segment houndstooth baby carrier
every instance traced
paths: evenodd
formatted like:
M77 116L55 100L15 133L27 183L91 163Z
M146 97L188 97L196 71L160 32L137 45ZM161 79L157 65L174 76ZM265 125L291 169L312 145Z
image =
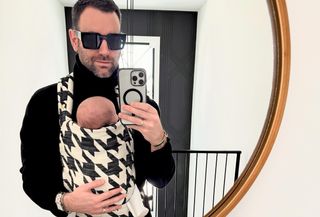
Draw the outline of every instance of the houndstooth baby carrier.
M72 191L79 186L99 178L104 178L106 182L101 188L93 190L95 194L110 190L114 188L121 187L127 195L121 202L123 208L110 214L96 215L105 217L114 216L129 216L129 211L126 204L134 192L135 186L135 172L133 155L134 151L133 142L131 135L127 128L118 121L115 125L99 128L101 129L89 129L78 126L71 117L73 102L73 72L66 77L62 78L58 85L58 101L60 132L60 142L59 146L63 167L63 182L68 191ZM91 215L79 213L72 213L68 216L77 216L82 217Z

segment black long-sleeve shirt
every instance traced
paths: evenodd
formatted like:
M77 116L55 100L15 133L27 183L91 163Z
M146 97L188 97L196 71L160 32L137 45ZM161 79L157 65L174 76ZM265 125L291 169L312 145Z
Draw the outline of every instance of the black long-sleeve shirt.
M55 203L55 198L58 192L67 191L63 185L62 172L62 166L59 148L59 136L60 130L58 112L57 84L56 83L40 89L32 96L28 104L20 133L21 143L21 152L22 166L20 170L22 174L23 184L23 188L27 195L37 204L44 209L51 211L55 216L65 216L68 214L58 210ZM169 182L173 175L175 170L174 161L171 152L171 146L170 141L161 149L155 152L151 152L149 143L143 137L141 133L134 131L133 135L135 151L134 155L136 172L136 183L140 190L146 179L156 187L163 187ZM115 106L118 113L120 109L118 105L114 88L117 84L117 73L115 73L109 78L99 78L82 65L78 57L74 69L74 87L73 110L72 115L74 120L76 120L76 110L79 104L85 99L92 96L103 96L111 100ZM147 102L153 106L159 111L158 107L154 101L148 99Z

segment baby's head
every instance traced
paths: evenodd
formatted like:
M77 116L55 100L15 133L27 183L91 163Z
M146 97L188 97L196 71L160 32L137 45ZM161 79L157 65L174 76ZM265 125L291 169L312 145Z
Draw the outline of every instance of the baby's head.
M95 96L93 97L87 98L87 99L80 103L79 107L78 107L76 115L77 119L77 124L81 127L92 129L98 129L104 126L109 125L115 124L118 120L118 118L114 105L111 101L104 97L99 96Z

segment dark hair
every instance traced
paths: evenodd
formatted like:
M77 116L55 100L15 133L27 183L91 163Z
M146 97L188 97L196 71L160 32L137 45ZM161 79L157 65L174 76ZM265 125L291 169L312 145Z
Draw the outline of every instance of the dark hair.
M72 24L73 28L78 28L78 24L80 17L80 16L85 9L85 8L90 7L100 10L104 12L115 12L118 17L120 22L121 22L121 13L119 8L115 3L113 0L78 0L72 9Z

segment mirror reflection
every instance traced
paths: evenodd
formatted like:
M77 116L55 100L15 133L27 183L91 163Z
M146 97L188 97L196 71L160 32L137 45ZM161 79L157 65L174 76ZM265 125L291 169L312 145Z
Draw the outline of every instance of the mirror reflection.
M187 10L180 8L172 8L168 11L160 6L154 7L150 13L167 12L171 18L169 22L164 21L160 25L171 25L172 32L171 37L178 36L177 42L182 50L180 54L178 44L172 43L170 53L174 53L178 60L173 62L177 65L166 70L160 67L160 105L168 117L165 124L176 143L173 142L173 148L179 153L175 153L177 168L176 175L167 188L170 192L174 192L172 196L160 191L165 197L166 205L172 203L184 207L185 211L178 210L173 206L166 209L175 216L198 216L203 215L222 198L245 167L255 147L263 127L269 104L271 93L274 65L272 29L267 2L247 1L220 1L203 1L199 7ZM191 36L193 31L187 30L185 26L191 27L193 22L185 18L183 19L185 32L178 34L179 28L172 27L175 22L179 22L179 13L196 13L196 19L194 45L195 56L193 67L188 59L187 64L177 61L186 59L193 55L183 44L186 35ZM179 132L186 132L188 117L181 117L181 112L190 110L191 115L190 130L190 140L178 139ZM175 93L172 100L168 103L169 96L164 97L161 89L170 90ZM184 86L188 81L192 80L191 95L187 96ZM150 6L143 7L141 3L136 13L141 14L141 10L151 10ZM194 151L194 153L180 153L180 149L186 149ZM166 47L161 47L160 56L167 56L165 52ZM188 110L184 96L192 101ZM161 82L169 84L174 84L168 88L162 87ZM137 18L133 15L130 20L136 21ZM191 74L187 72L186 68L192 69ZM139 29L138 24L130 27ZM176 123L184 121L181 127ZM173 18L172 9L177 17ZM139 4L139 0L135 0L135 5ZM148 25L157 28L154 23ZM143 20L150 20L151 15ZM153 206L159 206L160 201ZM171 59L165 63L170 64ZM161 43L166 39L161 38ZM167 78L164 74L170 74ZM183 134L181 138L187 138ZM188 185L188 191L184 190ZM183 196L177 192L183 192ZM205 153L196 152L200 150ZM134 15L134 11L129 11Z
M273 45L271 23L267 3L260 1L199 1L199 4L185 8L188 3L177 3L176 7L168 8L168 5L174 5L173 0L168 3L163 2L165 6L154 5L136 0L133 9L123 6L124 23L123 30L137 37L144 37L151 35L143 32L161 32L151 36L160 38L160 50L155 61L159 61L159 70L154 74L149 86L155 86L150 91L154 99L159 102L163 123L172 139L172 144L175 151L188 150L209 152L214 151L241 151L238 175L243 170L254 149L263 126L267 111L271 92L273 69ZM163 216L160 210L165 210L166 216L200 216L210 210L212 206L218 202L233 184L237 162L236 157L228 158L215 155L201 155L175 152L174 157L177 162L176 176L167 188L154 193L150 203L153 208L153 216ZM214 169L216 164L229 166L232 173L231 178L225 178L225 169ZM123 64L135 64L136 60L130 63L130 53L127 58L122 56ZM134 24L139 21L139 17L145 22L141 24ZM218 184L214 188L215 176ZM162 21L157 20L160 16L164 17ZM71 2L63 1L66 6ZM148 46L146 53L150 51ZM123 2L119 1L120 7ZM138 41L136 37L133 42Z

